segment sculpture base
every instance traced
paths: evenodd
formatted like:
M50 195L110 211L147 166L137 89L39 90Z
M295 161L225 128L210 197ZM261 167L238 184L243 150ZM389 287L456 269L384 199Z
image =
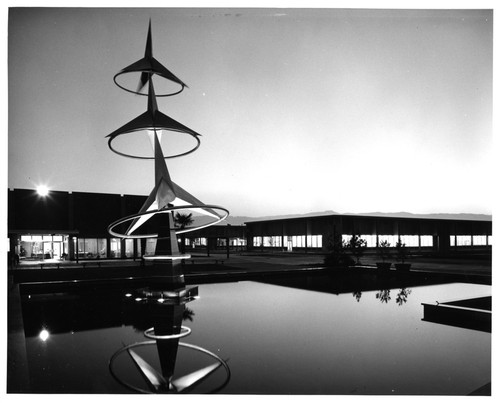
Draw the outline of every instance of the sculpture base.
M162 288L157 289L149 287L137 290L138 294L143 298L150 300L154 300L160 302L164 305L178 305L187 303L199 297L198 286L188 286L179 288L167 289Z
M171 260L180 260L187 259L191 258L191 255L187 254L179 255L181 254L177 255L147 255L143 256L144 260L149 261L156 261L154 260L162 261L162 260L166 261Z
M154 256L154 259L148 259L153 262L152 266L155 271L162 275L163 284L167 286L170 290L184 287L185 285L183 265L180 259L172 260L174 259L166 259L161 256Z

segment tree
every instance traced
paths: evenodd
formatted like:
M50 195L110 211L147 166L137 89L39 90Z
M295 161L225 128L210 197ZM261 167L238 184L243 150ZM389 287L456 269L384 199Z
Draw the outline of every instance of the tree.
M382 258L383 262L384 262L392 256L390 249L391 245L387 240L385 240L378 243L378 247L377 251L378 255Z
M360 259L364 252L367 246L367 241L361 238L360 236L356 235L352 235L352 236L348 243L348 246L352 254L356 259L356 264L360 264Z
M176 229L180 229L181 230L186 228L193 224L194 220L191 213L187 214L176 213L174 217L175 225ZM185 253L185 235L181 233L181 253Z
M399 260L404 264L406 259L408 255L408 251L405 243L399 242L397 242L396 245L396 252Z
M342 240L340 236L336 233L331 233L327 239L327 246L329 253L325 257L324 262L326 266L334 268L347 268L355 263L353 259L347 255L348 244Z

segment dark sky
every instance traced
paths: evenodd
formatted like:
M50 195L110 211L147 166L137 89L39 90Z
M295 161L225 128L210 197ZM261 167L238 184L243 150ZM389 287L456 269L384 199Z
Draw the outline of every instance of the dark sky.
M105 8L11 8L8 17L8 188L33 188L43 183L56 190L148 194L154 186L153 162L127 159L110 152L105 136L146 110L146 98L124 92L113 83L113 74L143 56L149 18L152 22L154 56L190 87L175 97L157 99L161 111L203 135L200 148L188 156L167 161L172 179L207 204L221 204L233 214L255 216L329 210L340 212L466 212L491 214L492 210L491 178L493 150L492 131L493 23L491 10L254 9L190 8L135 9ZM137 137L124 147L141 147L143 138Z

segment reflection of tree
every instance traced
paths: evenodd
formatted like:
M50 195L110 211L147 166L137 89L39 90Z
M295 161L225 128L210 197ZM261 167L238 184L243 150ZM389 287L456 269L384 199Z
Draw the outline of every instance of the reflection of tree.
M407 302L408 296L411 292L411 289L401 288L396 297L396 303L400 306L403 304Z
M387 303L391 300L390 294L390 290L386 290L388 289L384 290L380 290L376 295L376 298L381 300L379 301Z
M397 294L396 297L396 303L400 306L407 302L408 297L411 293L411 289L403 288L401 288ZM388 303L391 299L390 292L391 290L386 289L384 290L380 290L380 291L376 293L376 298L380 300L382 302ZM359 302L359 300L357 296L356 297L357 292L353 292L353 297L354 295ZM359 292L359 299L361 296L361 292Z
M194 311L186 307L185 308L183 312L183 318L182 316L183 321L190 320L188 321L193 321L194 313Z
M362 294L362 292L360 291L355 291L351 294L354 296L358 303L360 301Z

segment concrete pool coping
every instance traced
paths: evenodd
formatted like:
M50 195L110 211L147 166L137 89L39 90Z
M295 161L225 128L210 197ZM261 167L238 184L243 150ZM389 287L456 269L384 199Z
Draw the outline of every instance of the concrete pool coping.
M243 253L227 255L222 253L209 256L201 255L195 255L184 262L184 271L186 279L199 279L242 278L249 276L272 274L301 273L323 271L333 272L338 269L326 267L323 263L324 255L319 254L253 253ZM110 279L128 277L157 277L159 273L152 270L151 266L143 266L141 260L105 259L75 262L59 261L24 263L13 269L8 269L15 283L39 281L51 281L79 279ZM412 265L410 273L435 273L464 279L472 282L491 283L492 268L491 261L476 259L452 259L423 257L410 260ZM363 270L377 272L375 257L362 258L361 265L348 268L353 271ZM394 267L389 273L396 273Z

